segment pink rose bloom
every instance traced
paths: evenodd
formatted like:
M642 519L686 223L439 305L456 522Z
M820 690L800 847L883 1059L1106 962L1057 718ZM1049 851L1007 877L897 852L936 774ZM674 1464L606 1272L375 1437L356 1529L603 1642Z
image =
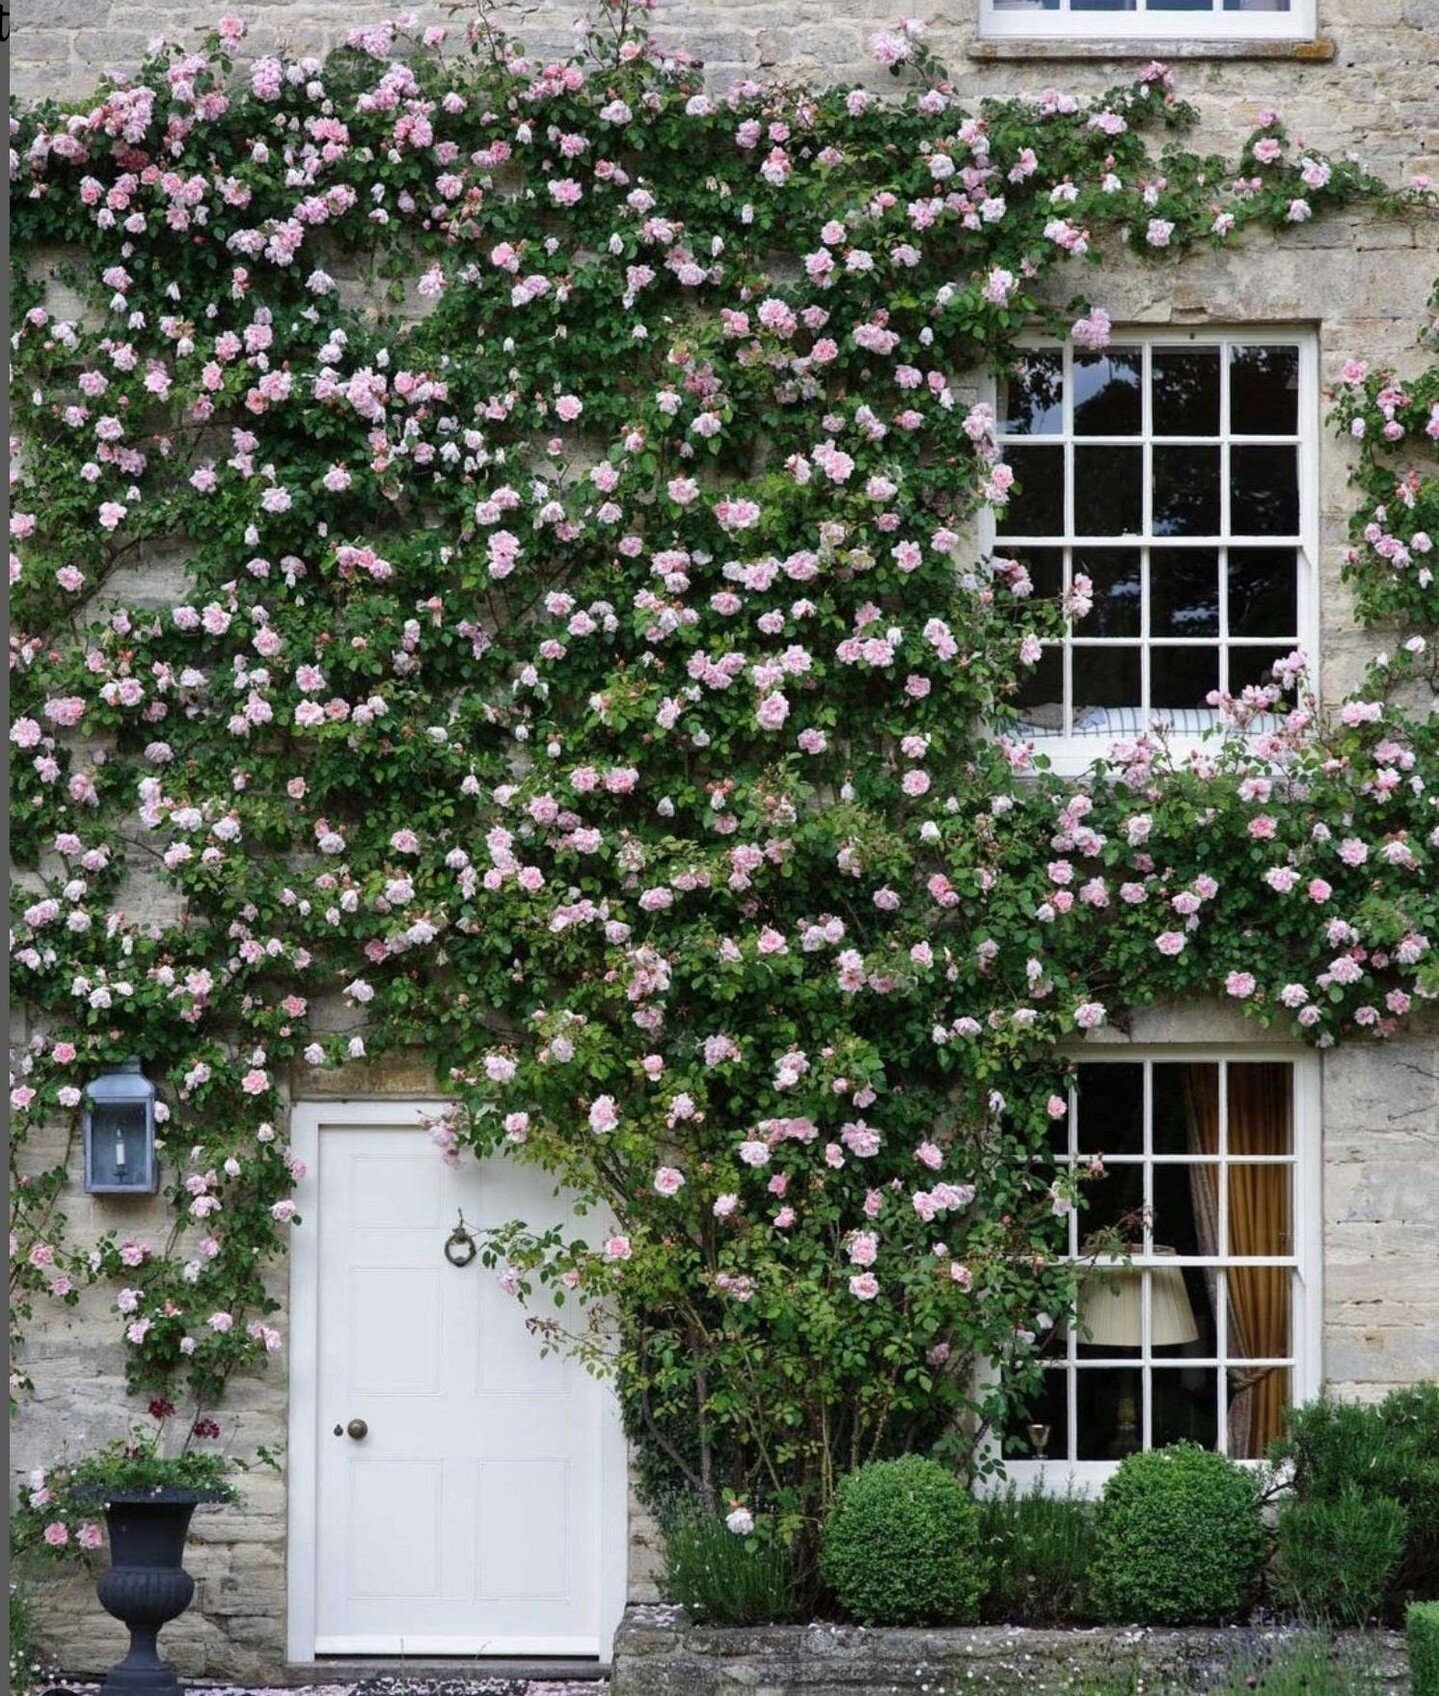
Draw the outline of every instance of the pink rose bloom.
M1232 998L1245 999L1253 995L1257 987L1256 981L1253 975L1246 972L1232 971L1227 976L1225 982L1225 990Z
M608 1261L615 1262L629 1259L633 1253L629 1238L618 1234L608 1238L603 1245L603 1253Z
M43 1532L44 1541L52 1547L58 1548L67 1546L70 1540L70 1534L68 1529L62 1522L56 1521L46 1525Z
M660 1167L655 1174L653 1186L657 1194L668 1197L674 1196L685 1183L684 1175L673 1167Z
M1174 957L1181 953L1186 945L1186 939L1182 932L1167 931L1160 934L1156 939L1156 948L1164 955L1168 957Z
M863 1232L857 1234L850 1243L848 1252L851 1262L861 1267L871 1267L876 1261L878 1249L878 1236L872 1232Z
M858 1299L867 1301L875 1299L879 1293L879 1282L873 1273L866 1271L853 1276L849 1280L849 1291Z
M98 1549L104 1542L104 1533L100 1526L88 1521L79 1528L76 1539L80 1548L88 1551Z
M1311 902L1322 904L1328 901L1332 893L1332 886L1321 878L1313 878L1307 886L1306 893Z
M1079 1029L1096 1029L1105 1022L1106 1010L1102 1003L1094 1002L1087 1002L1080 1005L1075 1012L1075 1023Z

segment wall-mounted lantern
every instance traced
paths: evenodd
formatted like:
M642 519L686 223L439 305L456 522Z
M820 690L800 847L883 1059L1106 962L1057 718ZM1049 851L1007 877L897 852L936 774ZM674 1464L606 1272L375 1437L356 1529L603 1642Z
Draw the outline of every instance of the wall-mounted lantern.
M157 1190L155 1087L141 1075L141 1060L132 1059L93 1080L86 1088L87 1104L83 1123L85 1192L95 1194L151 1194Z

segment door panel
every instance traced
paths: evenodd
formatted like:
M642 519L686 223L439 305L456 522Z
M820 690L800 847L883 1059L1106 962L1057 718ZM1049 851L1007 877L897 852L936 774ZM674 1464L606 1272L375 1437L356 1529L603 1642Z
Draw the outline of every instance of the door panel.
M520 1217L539 1227L575 1223L543 1174L499 1159L446 1168L424 1132L396 1127L324 1125L319 1135L318 1206L317 1562L316 1653L596 1654L604 1633L603 1446L614 1415L609 1389L560 1356L542 1357L519 1304L478 1261L457 1269L444 1258L444 1243L461 1209L472 1232ZM367 1423L359 1441L346 1432L353 1419Z

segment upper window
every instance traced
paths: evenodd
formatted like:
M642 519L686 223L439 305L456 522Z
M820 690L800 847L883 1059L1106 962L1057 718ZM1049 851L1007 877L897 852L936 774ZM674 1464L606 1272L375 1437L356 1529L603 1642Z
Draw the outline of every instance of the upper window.
M1067 1117L1055 1126L1051 1156L1058 1165L1100 1170L1081 1184L1081 1209L1056 1218L1053 1249L1083 1262L1076 1325L1058 1328L1043 1344L1042 1389L1002 1436L1009 1470L1040 1466L1081 1479L1137 1450L1188 1439L1237 1459L1258 1460L1282 1430L1285 1406L1316 1394L1319 1386L1319 1164L1311 1062L1209 1058L1127 1060L1080 1064ZM1095 1259L1095 1248L1114 1234L1127 1245L1127 1263Z
M981 25L986 36L1040 39L1059 38L1096 38L1282 40L1312 39L1316 29L1315 0L982 0Z
M1052 754L1090 759L1110 742L1153 729L1192 742L1221 718L1214 698L1275 682L1274 665L1302 646L1313 655L1317 401L1314 349L1305 336L1168 332L1150 337L1125 332L1099 353L1070 345L1028 348L999 389L997 411L1002 456L1015 472L1017 492L986 524L984 541L997 558L1019 561L1039 596L1086 593L1092 610L1072 623L1064 640L1048 644L1014 700L1016 732ZM1262 714L1252 729L1275 722Z

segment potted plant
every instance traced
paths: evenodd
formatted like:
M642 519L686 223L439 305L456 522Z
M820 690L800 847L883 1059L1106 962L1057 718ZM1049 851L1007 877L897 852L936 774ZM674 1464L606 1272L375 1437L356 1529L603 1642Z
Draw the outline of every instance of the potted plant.
M156 1640L162 1627L185 1611L194 1596L195 1582L182 1565L190 1519L198 1505L234 1501L237 1494L231 1475L243 1463L219 1450L195 1446L220 1436L220 1426L206 1416L195 1419L177 1452L166 1452L165 1430L176 1409L166 1398L157 1398L148 1405L154 1427L139 1427L93 1454L51 1471L31 1497L31 1506L50 1516L41 1536L57 1553L72 1545L68 1518L102 1509L108 1530L112 1565L98 1577L97 1590L101 1605L129 1629L130 1643L128 1655L112 1669L102 1689L114 1696L179 1696L180 1684L174 1667L160 1656ZM86 1523L72 1541L84 1550L99 1544L98 1527Z

